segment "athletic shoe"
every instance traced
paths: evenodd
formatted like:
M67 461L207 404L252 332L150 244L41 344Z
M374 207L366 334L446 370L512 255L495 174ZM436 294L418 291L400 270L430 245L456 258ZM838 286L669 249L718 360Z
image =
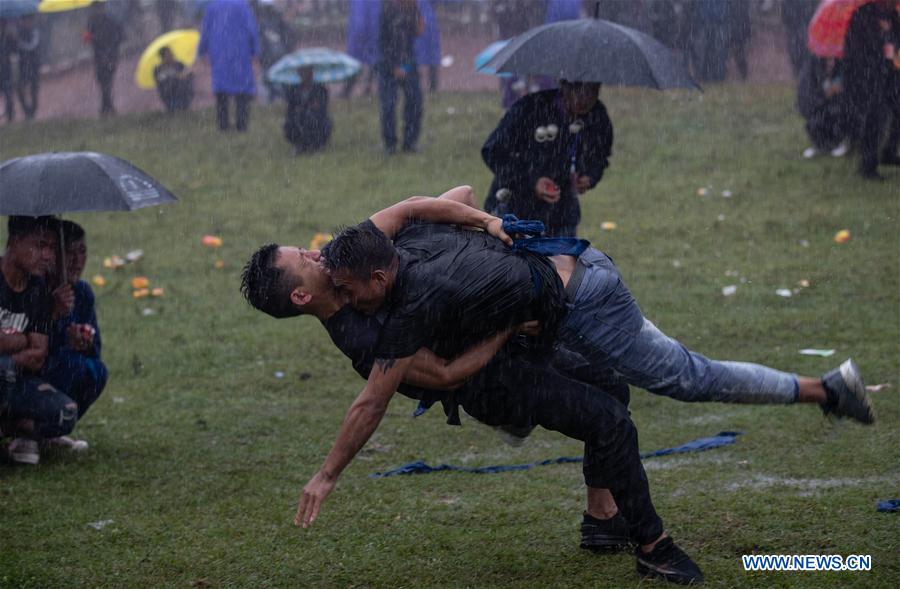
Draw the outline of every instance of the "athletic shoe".
M825 374L822 378L822 382L827 394L828 400L820 406L826 415L833 414L838 417L850 417L864 424L872 424L875 420L874 411L859 370L852 359L848 359L837 368Z
M67 449L73 451L78 452L86 450L89 448L88 442L84 440L77 440L67 436L59 436L61 437L51 438L45 441L50 446Z
M599 553L615 552L627 549L633 544L629 536L629 527L627 522L620 512L608 519L598 519L585 512L581 526L581 539L580 548Z
M639 545L636 550L637 563L636 568L638 574L643 577L654 578L661 578L667 581L685 585L703 583L703 576L698 566L676 545L670 537L666 537L658 542L651 552L645 554Z
M811 159L819 155L819 151L814 147L808 147L803 151L802 155L804 159Z
M38 464L40 456L37 442L33 440L24 438L14 438L7 448L8 454L11 460L16 463L34 465Z
M830 152L831 156L837 158L845 156L849 150L849 146L846 142L842 142Z

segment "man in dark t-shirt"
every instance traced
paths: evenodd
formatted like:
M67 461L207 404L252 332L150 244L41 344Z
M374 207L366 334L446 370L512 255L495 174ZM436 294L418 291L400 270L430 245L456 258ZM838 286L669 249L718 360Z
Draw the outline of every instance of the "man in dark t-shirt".
M9 217L7 250L0 260L0 374L0 417L4 433L14 437L6 450L13 461L25 464L37 464L39 457L37 440L58 438L71 432L77 418L77 405L68 397L34 376L41 371L47 355L53 298L40 278L54 261L56 219L49 217Z

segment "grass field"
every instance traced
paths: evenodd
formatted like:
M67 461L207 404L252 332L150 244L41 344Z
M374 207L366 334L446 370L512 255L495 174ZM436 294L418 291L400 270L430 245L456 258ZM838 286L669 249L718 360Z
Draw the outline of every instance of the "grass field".
M498 475L437 474L374 480L367 475L416 459L474 466L531 461L580 453L580 443L539 431L521 448L508 447L490 430L468 419L460 429L446 426L437 409L413 421L413 402L398 396L370 445L345 473L314 527L304 532L291 526L299 490L323 459L347 406L363 385L313 319L274 321L248 308L238 293L239 270L253 249L268 241L306 245L314 233L359 220L408 194L434 194L466 182L483 195L491 179L479 156L480 145L501 114L494 95L445 94L428 102L421 155L387 159L381 154L374 101L333 102L336 131L330 151L296 160L280 136L280 108L255 108L247 135L217 133L210 110L170 118L159 114L5 127L0 136L0 159L50 150L95 150L126 158L158 178L180 198L178 205L128 214L75 214L88 231L90 254L86 275L103 274L108 284L96 291L111 384L74 432L92 443L85 455L45 453L36 469L0 465L0 588L143 587L614 587L639 585L632 555L595 556L577 549L577 534L584 494L580 466L566 465ZM849 160L801 160L806 140L788 88L730 86L692 95L616 90L603 93L616 129L615 153L606 178L584 201L583 235L614 257L647 316L665 331L706 355L759 362L815 376L853 355L870 384L893 383L874 397L880 421L873 427L826 421L816 407L759 407L681 404L634 390L632 409L645 451L728 430L745 431L733 447L645 462L656 505L673 536L699 563L710 587L900 587L899 514L875 513L875 500L900 497L900 401L900 170L886 169L886 184L862 183ZM748 553L872 555L873 571L865 573L744 573L739 556ZM166 290L162 299L132 299L130 279L139 274ZM103 257L143 248L144 260L114 272L101 267ZM200 245L203 233L219 234L225 243L217 253ZM806 347L837 349L828 359L798 355ZM802 280L811 283L789 299L774 294ZM831 240L840 228L853 233L846 245ZM737 294L724 298L720 289L733 283ZM615 231L600 231L601 221L615 221ZM99 531L88 523L113 520Z

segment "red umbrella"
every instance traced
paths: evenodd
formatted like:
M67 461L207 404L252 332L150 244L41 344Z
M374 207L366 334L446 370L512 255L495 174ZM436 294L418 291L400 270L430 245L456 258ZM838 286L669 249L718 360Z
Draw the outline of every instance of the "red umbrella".
M810 22L808 30L808 47L812 53L820 57L828 57L839 58L843 57L844 45L844 40L852 18L856 10L863 5L875 2L877 0L823 0L816 11Z

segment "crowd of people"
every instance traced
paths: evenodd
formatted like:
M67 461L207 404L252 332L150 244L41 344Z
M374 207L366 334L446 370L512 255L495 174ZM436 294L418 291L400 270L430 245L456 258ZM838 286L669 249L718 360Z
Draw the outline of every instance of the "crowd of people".
M842 58L820 58L806 51L798 71L798 109L806 121L806 129L812 145L803 151L804 158L812 158L825 152L839 158L856 149L859 157L859 174L868 180L884 180L878 170L879 165L899 166L898 145L900 138L900 3L893 0L877 0L856 10L849 24Z
M6 249L0 261L0 431L0 437L11 437L7 450L9 459L15 463L33 465L38 463L42 446L55 446L77 451L87 449L87 442L69 437L75 426L104 390L109 375L101 357L101 337L95 307L94 294L89 284L81 279L87 260L87 246L85 232L78 224L49 217L12 217L8 219Z

